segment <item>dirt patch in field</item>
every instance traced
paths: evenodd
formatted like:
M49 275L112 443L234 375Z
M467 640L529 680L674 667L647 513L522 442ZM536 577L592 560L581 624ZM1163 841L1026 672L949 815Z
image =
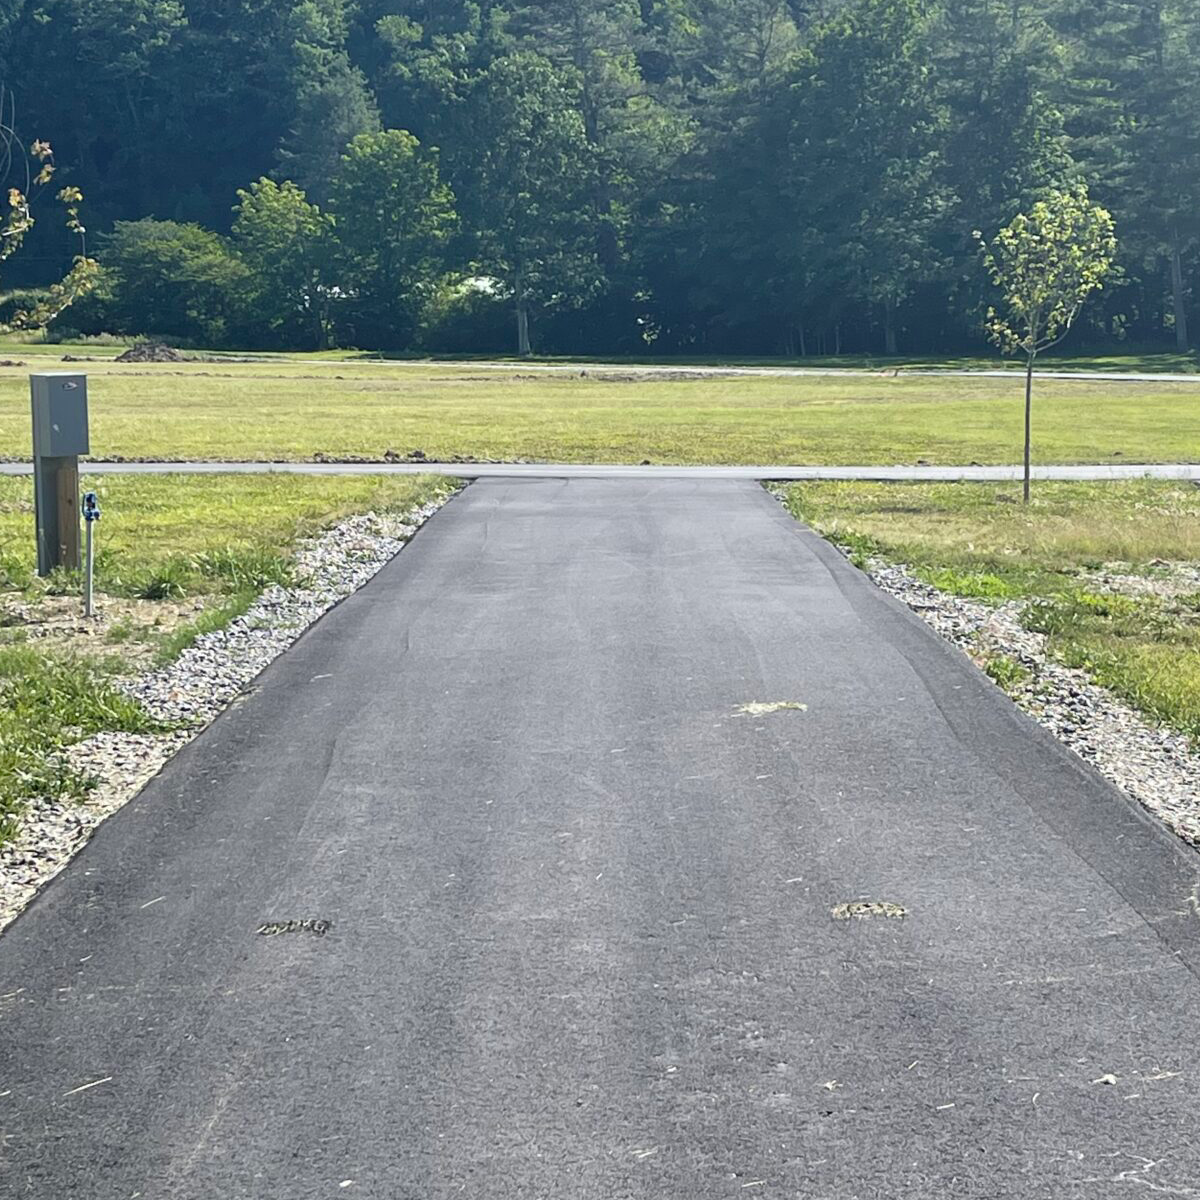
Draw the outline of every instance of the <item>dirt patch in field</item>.
M608 383L683 382L688 381L727 379L735 377L734 373L728 373L717 371L699 371L683 369L674 370L618 371L595 371L583 370L579 372L578 378L587 379L593 382Z
M180 600L147 600L101 595L96 596L95 614L90 620L84 616L81 597L69 595L30 596L24 593L0 594L0 644L34 643L41 649L52 649L63 653L118 656L131 672L151 664L161 638L196 619L214 599L205 597L190 597Z
M494 384L522 382L557 383L581 380L597 383L612 383L631 384L653 382L678 382L735 378L737 372L703 371L680 369L612 370L583 369L579 370L551 370L536 372L493 373L442 377L433 381L438 384L445 383Z
M187 357L181 352L163 343L148 342L136 344L117 356L114 361L118 363L176 363L188 361Z
M138 363L172 364L189 363L251 363L267 361L257 357L237 357L221 355L188 354L163 343L155 342L136 343L111 361L119 364Z

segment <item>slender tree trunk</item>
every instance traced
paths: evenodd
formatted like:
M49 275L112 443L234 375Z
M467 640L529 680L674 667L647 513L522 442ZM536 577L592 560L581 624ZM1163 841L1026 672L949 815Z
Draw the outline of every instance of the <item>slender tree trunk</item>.
M528 300L524 284L524 271L522 266L515 271L514 287L515 311L517 330L518 352L519 357L530 357L532 354Z
M799 353L802 358L807 357L806 333L804 324L801 322L798 327L799 345Z
M898 354L895 324L895 306L893 301L890 299L885 302L885 354L890 357L894 357Z
M1031 497L1031 424L1033 379L1035 355L1030 352L1027 363L1025 398L1025 429L1023 498L1024 504L1029 504Z
M529 319L528 304L523 293L518 295L516 311L518 342L518 354L522 357L530 357L532 352L529 329Z
M314 298L310 303L313 333L315 338L316 349L323 351L330 348L330 325L328 304L324 300L319 286L314 285L312 294Z
M840 357L841 355L841 329L840 322L835 325L835 347L834 345L835 356Z
M1171 246L1171 276L1177 349L1181 353L1187 353L1190 348L1190 343L1184 286L1182 259L1182 252L1177 231L1173 230Z

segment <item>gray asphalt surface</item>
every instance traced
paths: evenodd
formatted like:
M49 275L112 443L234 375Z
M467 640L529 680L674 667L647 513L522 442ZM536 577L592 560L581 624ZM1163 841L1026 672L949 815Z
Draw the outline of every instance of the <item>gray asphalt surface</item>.
M0 940L0 1195L64 1199L677 1200L748 1196L832 1200L1058 1200L1200 1193L1200 861L1021 715L982 675L748 482L495 481L478 484L450 504L375 581L328 616L122 811ZM904 905L907 919L835 922L832 907L862 898ZM256 936L262 921L332 920L328 935ZM787 700L809 709L745 717L739 704Z
M85 462L82 467L84 474L253 474L276 473L322 475L437 474L467 479L538 479L855 480L909 482L932 481L967 481L990 482L1014 481L1023 478L1022 466L866 466L645 466L606 464L495 463L491 464L432 463L282 463L193 461L189 462ZM1032 468L1036 479L1091 481L1115 481L1140 478L1200 480L1200 464L1047 465ZM0 475L32 475L32 463L0 463Z
M878 375L971 377L1021 379L1025 370L1018 362L1007 368L922 367L911 365L869 367L708 365L684 363L562 362L432 360L312 359L291 359L311 366L320 365L340 367L371 365L399 370L435 367L481 370L537 372L554 374L614 370L641 376L677 375L682 371L689 375L714 376L845 377ZM1189 373L1059 370L1051 367L1034 371L1035 380L1105 383L1200 384L1200 374ZM285 355L278 361L288 361Z

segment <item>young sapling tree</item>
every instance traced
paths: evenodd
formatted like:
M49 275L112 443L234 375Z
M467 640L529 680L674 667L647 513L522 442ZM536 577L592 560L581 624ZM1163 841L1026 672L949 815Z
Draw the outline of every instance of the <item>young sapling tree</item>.
M1023 497L1028 504L1031 490L1031 425L1033 376L1036 357L1064 340L1089 297L1101 288L1112 274L1117 245L1111 213L1091 202L1085 185L1081 184L1053 193L999 231L989 244L976 232L987 271L1002 294L1002 312L990 307L986 325L990 338L1006 354L1022 353L1026 359L1024 474Z

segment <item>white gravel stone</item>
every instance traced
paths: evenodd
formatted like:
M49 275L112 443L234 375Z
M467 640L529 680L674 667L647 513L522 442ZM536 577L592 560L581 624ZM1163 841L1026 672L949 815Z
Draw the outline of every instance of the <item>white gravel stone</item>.
M120 686L137 698L152 716L165 722L187 724L185 729L162 735L101 732L65 750L65 761L97 782L86 801L30 802L17 837L0 848L0 930L11 922L47 881L63 869L104 819L128 802L180 748L207 726L262 670L328 610L369 581L453 492L441 498L406 514L367 514L354 516L301 545L296 556L296 585L268 588L245 614L223 629L202 635L170 665L120 682Z
M1190 563L1162 563L1154 564L1145 574L1128 574L1126 564L1107 564L1098 570L1086 572L1084 576L1088 587L1099 592L1112 592L1135 597L1154 597L1160 599L1170 599L1200 593L1200 567Z
M1022 627L1022 602L1013 601L995 606L946 594L916 578L907 567L873 558L868 564L868 575L885 591L904 602L941 635L967 653L977 664L1001 654L1021 664L1030 674L1029 680L1012 691L1013 700L1072 750L1187 841L1200 848L1200 758L1184 736L1154 724L1090 680L1086 672L1062 666L1047 657L1045 637ZM1159 580L1159 587L1146 591L1143 577L1107 575L1102 582L1111 590L1135 590L1140 594L1172 595L1189 589L1188 572L1175 571L1173 580Z

